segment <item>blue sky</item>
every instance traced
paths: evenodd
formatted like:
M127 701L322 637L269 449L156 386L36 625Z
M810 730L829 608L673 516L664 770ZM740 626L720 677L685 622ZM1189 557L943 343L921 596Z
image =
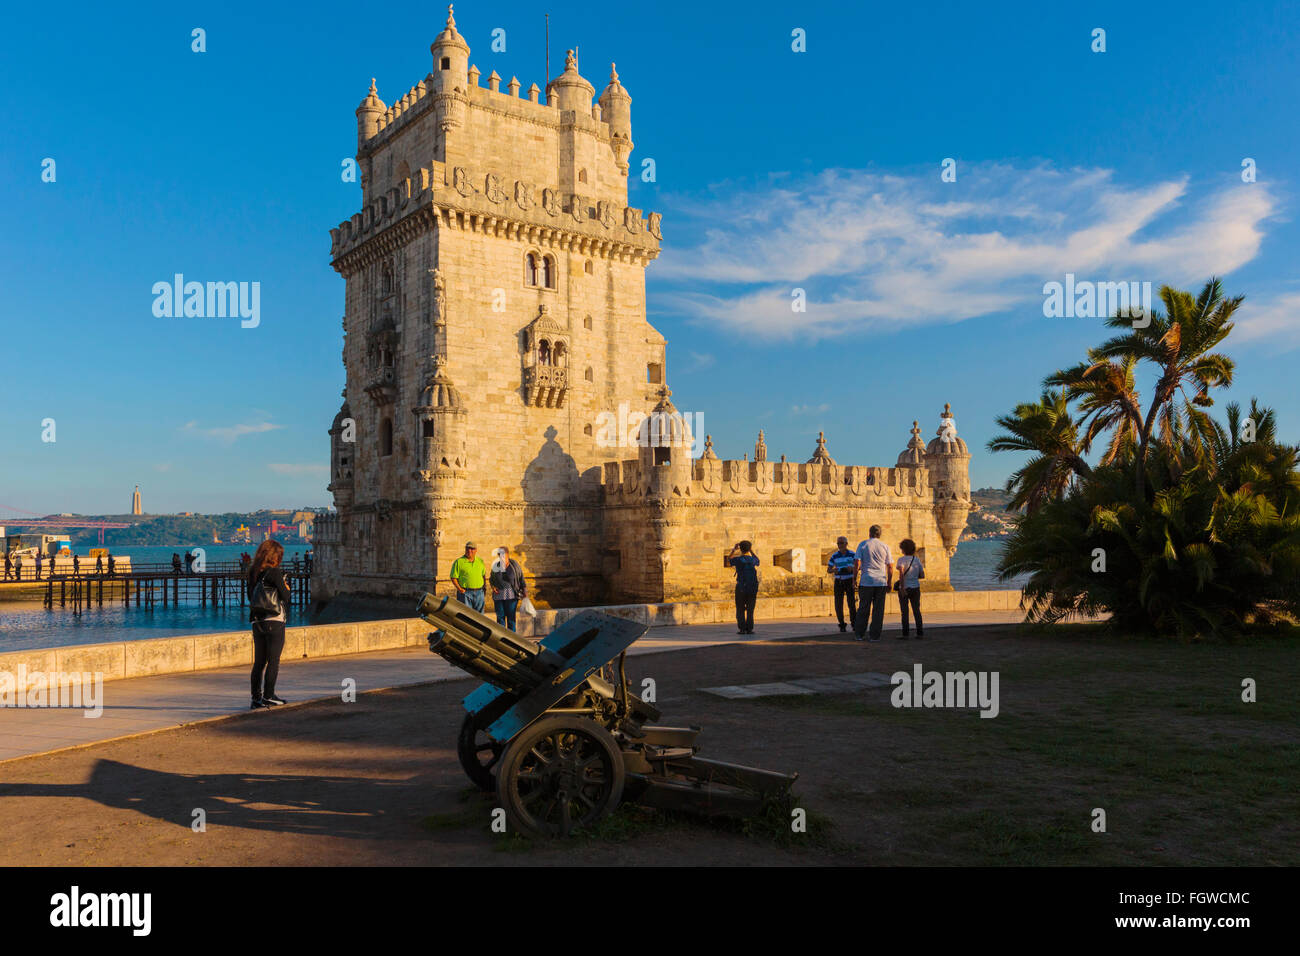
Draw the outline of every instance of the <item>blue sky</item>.
M665 253L648 269L648 317L669 339L669 377L679 409L701 413L722 457L740 457L764 427L771 457L808 458L820 428L840 463L892 465L916 417L929 437L947 400L972 451L974 484L1000 483L1018 461L983 451L997 415L1038 394L1040 378L1104 337L1098 319L1043 317L1042 284L1072 274L1095 281L1149 281L1196 289L1214 272L1248 300L1228 349L1238 364L1234 399L1257 395L1280 411L1283 437L1300 442L1300 398L1291 383L1300 343L1296 206L1300 148L1300 6L1282 3L894 4L744 4L602 5L551 6L551 68L577 44L584 76L603 89L612 59L633 99L633 170L653 157L657 181L630 180L631 204L664 213ZM0 402L0 511L122 512L138 482L149 512L327 504L327 428L339 404L343 281L330 269L328 229L357 209L359 187L340 181L340 161L355 152L355 109L373 74L386 101L424 77L442 8L322 3L299 6L254 4L13 7L0 40L7 133L0 142L4 218L0 249L5 393ZM459 3L455 15L481 73L544 82L543 5ZM242 330L238 320L155 318L151 285L180 272L194 278L261 282L261 326ZM207 53L190 51L192 28L207 30ZM792 289L806 291L808 312L790 312ZM506 29L506 53L490 51L493 29ZM956 182L940 182L943 159L956 159ZM1106 30L1106 52L1091 52L1093 29ZM41 182L43 159L56 160L56 182ZM44 418L56 420L56 442L41 442ZM794 29L806 30L807 52L791 51ZM1255 160L1257 181L1243 183L1241 162Z

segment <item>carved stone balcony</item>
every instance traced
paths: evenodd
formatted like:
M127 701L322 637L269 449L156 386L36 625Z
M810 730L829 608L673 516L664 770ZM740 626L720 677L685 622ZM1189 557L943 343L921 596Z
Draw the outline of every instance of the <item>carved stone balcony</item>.
M537 407L562 408L567 398L569 368L543 365L534 365L524 369L524 380L527 404Z

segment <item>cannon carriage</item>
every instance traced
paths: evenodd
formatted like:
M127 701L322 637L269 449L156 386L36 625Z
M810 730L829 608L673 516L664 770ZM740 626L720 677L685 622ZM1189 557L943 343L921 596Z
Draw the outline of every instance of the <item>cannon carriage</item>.
M417 612L436 629L428 637L430 650L484 683L463 700L466 713L458 738L458 755L465 772L480 789L495 793L513 831L533 836L567 836L613 812L621 802L714 815L743 816L757 811L765 800L787 798L797 775L778 773L699 757L699 727L660 726L660 711L631 691L624 667L627 649L648 630L645 625L593 611L581 612L537 642L520 637L484 615L445 597L425 594Z

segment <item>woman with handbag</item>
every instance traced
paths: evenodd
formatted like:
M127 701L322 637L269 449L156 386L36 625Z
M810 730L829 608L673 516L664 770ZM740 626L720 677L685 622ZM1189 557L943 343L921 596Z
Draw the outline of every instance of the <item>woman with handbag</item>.
M286 702L275 694L275 687L281 654L285 643L286 609L290 601L290 590L281 567L284 549L279 542L268 539L260 544L253 558L246 583L250 606L250 619L254 644L254 659L251 675L251 709L282 705Z
M915 619L917 639L923 639L923 627L920 606L920 580L925 577L924 565L916 555L916 545L912 539L904 539L899 546L903 555L897 563L898 580L895 586L899 597L902 633L898 639L907 639L909 635L909 603Z
M492 590L493 604L498 624L516 632L516 618L520 602L527 599L526 582L521 568L517 561L510 557L508 548L501 546L494 553L495 559L489 572L489 584Z

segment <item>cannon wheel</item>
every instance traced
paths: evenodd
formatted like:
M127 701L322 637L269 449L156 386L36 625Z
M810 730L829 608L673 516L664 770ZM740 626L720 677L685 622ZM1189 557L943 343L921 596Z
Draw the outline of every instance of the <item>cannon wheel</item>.
M485 731L486 723L480 719L478 714L471 713L466 715L459 732L457 746L459 760L469 779L483 791L492 792L496 786L493 770L500 758L505 746L489 737Z
M567 836L579 829L592 824L618 807L626 777L621 752L612 735L602 725L585 718L560 715L539 719L508 743L497 767L496 793L512 830L530 836Z

